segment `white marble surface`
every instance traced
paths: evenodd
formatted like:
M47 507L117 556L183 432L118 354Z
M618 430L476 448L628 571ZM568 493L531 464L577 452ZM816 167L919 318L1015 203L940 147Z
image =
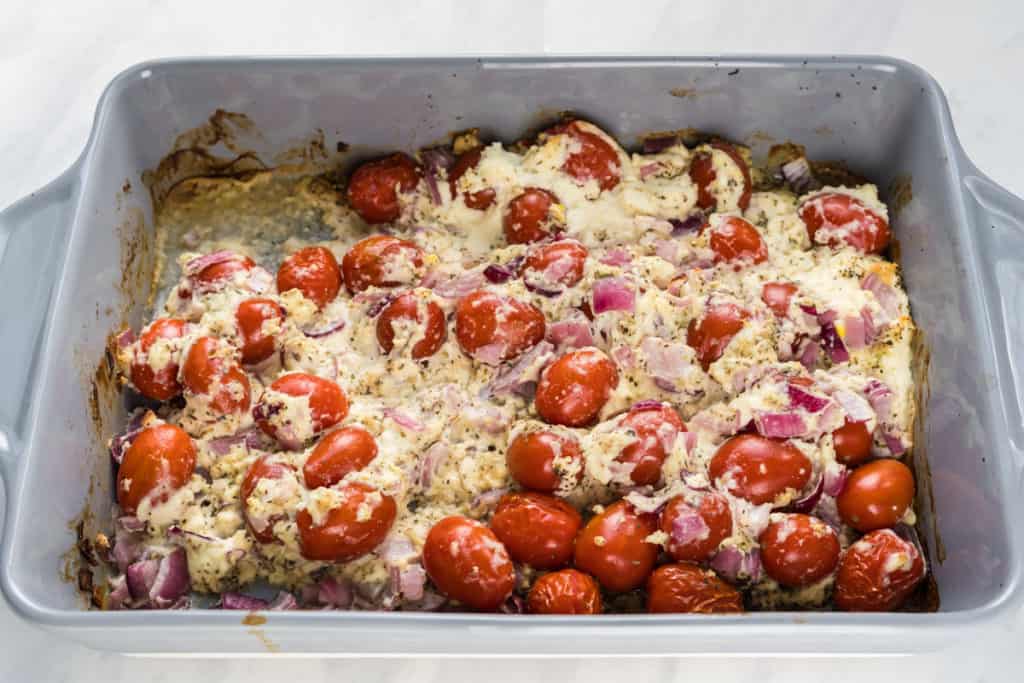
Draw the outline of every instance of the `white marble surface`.
M127 0L56 2L45 0L4 0L0 5L0 149L0 207L41 186L77 158L90 128L94 105L103 86L121 69L138 61L164 56L230 54L342 54L609 53L698 54L788 52L886 54L909 59L929 70L947 90L957 129L968 153L985 173L1019 195L1024 195L1024 170L1018 156L1024 133L1024 92L1019 79L1024 60L1024 4L1009 0L950 3L883 0L856 3L822 0L807 7L765 1L672 2L599 2L595 0L485 2L396 1L300 3L229 3L177 0ZM841 681L888 678L902 681L1021 681L1024 614L1018 614L944 652L902 659L809 659L693 658L678 660L538 661L520 660L489 663L471 660L194 660L132 659L96 653L48 635L24 623L0 600L0 681L207 682L238 679L252 682L338 678L363 681L557 680L562 681L680 680Z

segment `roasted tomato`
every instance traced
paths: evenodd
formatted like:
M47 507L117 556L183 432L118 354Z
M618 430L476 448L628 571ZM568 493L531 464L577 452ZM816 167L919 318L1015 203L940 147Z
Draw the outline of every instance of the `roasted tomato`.
M304 373L291 373L278 378L270 385L253 412L255 419L264 432L290 448L297 448L307 438L326 430L343 420L348 413L348 401L344 392L335 382ZM311 418L311 425L297 424L307 414L305 410L292 405L293 401L276 397L275 392L295 398L306 398L308 402L308 414Z
M590 576L574 569L563 569L542 576L535 581L527 597L527 611L534 614L600 614L604 610L599 587L596 581Z
M414 191L422 175L421 167L412 159L403 153L395 153L381 159L364 163L355 170L350 178L347 190L347 198L350 206L369 224L377 224L391 222L398 218L401 211L398 195Z
M687 329L687 344L695 350L703 369L707 371L711 365L721 357L732 338L742 329L748 316L748 312L731 303L720 303L709 306L700 318L691 320Z
M669 537L665 549L676 561L687 561L700 562L709 560L714 555L722 541L732 535L733 527L731 511L725 498L717 493L709 492L704 495L695 507L682 496L678 496L668 501L661 513L659 523L660 529Z
M506 457L506 462L511 475L523 488L550 493L555 491L563 485L563 477L567 476L577 483L583 479L583 454L576 439L560 435L547 431L529 433L520 434L510 443Z
M861 532L865 532L893 526L901 520L913 503L915 488L912 471L901 462L890 459L881 459L862 465L853 471L836 500L839 514L844 522Z
M154 321L141 332L137 355L131 366L131 382L140 393L149 398L161 401L166 401L180 394L182 389L177 379L179 369L180 339L185 335L186 323L182 320L170 318L161 318Z
M593 179L602 191L611 190L619 184L621 177L621 167L619 155L616 149L595 125L581 121L573 121L553 127L547 131L547 135L565 134L571 139L567 157L561 169L582 185Z
M779 496L790 490L797 494L806 487L812 473L812 465L809 459L798 449L787 441L772 439L753 434L741 434L731 438L719 447L709 464L709 476L731 494L745 499L757 505L776 501Z
M555 569L566 565L572 557L575 538L582 522L580 515L572 506L562 500L546 494L531 492L517 492L503 495L491 520L490 527L498 538L505 546L512 560L540 569Z
M479 147L461 154L448 172L450 190L453 200L461 195L467 207L478 210L486 210L494 203L496 195L494 188L487 188L474 192L459 192L458 182L466 172L477 167L481 159L482 149Z
M580 282L584 273L584 267L588 252L581 244L573 240L564 240L535 247L527 257L520 272L528 289L544 294L557 293Z
M635 404L621 421L621 427L632 430L636 435L636 440L624 448L616 458L617 462L634 466L630 474L631 481L638 485L655 485L661 480L663 463L671 451L679 433L688 431L675 410L665 403L648 401Z
M324 247L307 247L297 251L286 258L279 268L277 275L277 290L282 293L297 288L303 296L322 308L337 296L341 285L341 272L333 253Z
M506 239L510 244L526 244L544 239L564 228L564 213L561 209L558 198L552 193L541 188L529 187L510 201L503 216L503 228Z
M252 259L246 256L229 252L219 252L214 255L211 263L202 268L193 276L194 280L207 286L219 284L232 278L237 272L246 272L254 268L256 264Z
M513 564L504 546L490 529L477 521L458 516L452 516L441 520L430 529L423 550L423 565L430 579L443 594L477 610L492 611L498 608L510 595L515 585L515 576Z
M387 288L415 284L419 277L423 268L423 257L421 249L410 241L384 235L375 235L359 241L343 256L342 269L347 290L352 294L363 291L372 286Z
M733 146L727 143L716 142L709 145L710 149L706 151L701 151L694 155L690 169L690 177L697 186L698 192L698 207L707 210L718 210L719 195L724 189L734 194L739 193L736 200L736 207L745 211L749 205L752 187L749 168L742 157ZM716 160L719 165L724 164L733 164L739 172L739 182L734 185L728 175L716 186L717 174L715 167ZM732 209L727 206L722 209Z
M626 500L619 500L591 519L577 538L575 550L575 566L595 577L603 587L612 592L624 592L641 586L655 565L659 547L645 540L658 529L656 515L637 512Z
M257 364L272 356L276 349L276 333L268 331L267 327L279 329L285 315L282 307L271 299L261 298L252 298L240 303L236 311L236 324L241 342L241 357L244 364L250 365Z
M709 242L717 263L728 262L742 262L750 264L756 264L764 262L768 257L767 247L758 230L746 220L736 216L725 216L711 230Z
M229 414L248 411L250 404L250 386L246 373L233 361L234 349L212 337L200 337L191 345L182 369L183 384L190 394L208 396L212 407L221 414Z
M447 330L444 312L437 303L414 292L407 292L388 303L377 319L376 334L379 345L384 353L390 353L394 347L396 325L409 340L417 340L411 350L411 358L418 360L430 357L440 349L447 337Z
M759 539L762 563L767 574L781 584L790 587L800 587L812 584L831 574L839 560L840 546L836 532L821 520L806 514L782 514L772 520Z
M849 195L840 193L822 193L805 200L799 208L799 215L805 224L812 243L823 244L835 247L845 244L865 253L872 254L881 253L887 246L890 240L890 231L888 223L885 218L866 207L863 202Z
M393 525L397 508L393 498L368 485L358 482L350 482L339 489L342 501L328 512L321 524L316 524L308 509L300 509L296 516L302 555L307 559L334 562L346 562L362 556L374 550L384 539Z
M543 371L535 395L535 408L542 419L549 423L577 427L586 426L595 420L618 383L618 372L614 364L605 353L595 348L584 348L569 352L554 361Z
M886 611L898 608L913 591L925 575L925 562L915 545L901 538L890 529L871 531L848 548L840 562L835 584L834 603L841 609L851 611Z
M310 489L333 486L351 472L361 470L376 457L378 450L375 438L361 426L348 426L328 433L322 436L307 459L303 467L303 474L306 485Z
M761 299L765 303L775 316L781 317L785 317L788 313L791 300L798 290L797 286L793 283L779 282L768 282L763 285Z
M704 569L694 564L684 562L661 566L652 573L647 582L647 608L649 613L743 613L743 602L741 592L718 577L713 571Z
M142 502L147 499L152 506L165 502L177 490L189 482L195 468L196 450L191 438L179 427L168 424L160 424L142 430L132 441L124 456L117 473L117 501L125 515L134 515Z
M240 488L240 497L247 526L251 534L261 543L271 543L277 540L273 530L276 522L287 518L287 514L283 512L266 518L259 517L254 514L250 514L250 505L249 500L261 480L277 480L289 475L295 470L291 465L278 459L276 455L265 455L253 462L246 474Z
M864 422L857 422L851 421L847 418L843 426L832 433L837 462L850 466L855 466L867 461L871 457L872 436Z
M503 361L514 359L541 341L544 337L546 325L543 313L532 305L510 297L503 296L484 290L477 290L459 300L455 314L455 336L462 350L476 360L491 365L496 365Z

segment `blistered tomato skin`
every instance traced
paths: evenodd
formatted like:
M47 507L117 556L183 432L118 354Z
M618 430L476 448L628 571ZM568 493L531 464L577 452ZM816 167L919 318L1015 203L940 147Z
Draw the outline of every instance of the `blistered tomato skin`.
M657 485L662 477L662 465L669 454L679 433L688 431L675 410L667 404L658 404L634 406L622 420L621 426L636 433L636 441L624 448L616 459L617 462L633 466L629 476L635 485Z
M540 576L534 584L527 597L527 612L534 614L602 614L603 606L599 585L591 576L574 569L563 569Z
M167 401L181 393L182 387L177 378L179 371L178 359L174 358L155 370L150 364L148 354L150 350L158 341L179 339L185 335L186 323L182 320L171 318L161 318L154 321L141 332L137 357L131 367L131 380L136 389L145 396L154 400Z
M512 560L540 569L556 569L566 565L572 558L575 538L582 522L580 515L571 505L550 495L533 492L519 492L503 495L490 522L491 529L506 548Z
M535 395L535 407L539 415L548 423L576 427L588 426L596 419L618 382L618 372L613 362L601 351L595 348L584 348L563 355L544 370Z
M285 315L281 306L271 299L261 298L253 298L240 303L236 311L236 324L241 342L241 361L247 365L255 365L271 357L276 350L276 335L264 333L264 323L271 321L283 321Z
M649 613L699 613L703 614L724 613L743 613L743 601L740 592L722 580L712 571L703 569L692 563L680 563L661 566L653 572L647 582L647 608Z
M503 216L503 230L508 244L527 244L545 239L565 226L560 217L551 208L559 204L558 198L552 192L539 188L529 187L510 201Z
M214 337L201 337L194 342L187 353L181 372L185 389L192 395L204 395L209 397L210 405L218 412L224 415L248 411L251 399L250 385L246 375L232 359L222 357L225 351Z
M810 585L824 578L833 572L839 561L840 547L836 532L824 522L807 514L785 514L772 521L760 537L761 559L766 573L782 585L795 588Z
M312 420L312 430L317 434L340 422L348 413L348 400L343 390L335 382L304 373L292 373L280 377L270 385L269 390L297 398L306 397L308 401ZM267 402L266 393L254 410L254 416L261 429L271 437L281 439L273 419L274 407Z
M214 285L231 279L235 273L248 271L255 267L255 262L250 258L236 253L234 257L213 263L207 266L194 276L196 281L209 285Z
M422 337L411 348L411 358L418 360L430 357L440 349L447 337L447 329L444 312L436 302L422 299L412 292L408 292L388 303L377 319L376 334L382 353L389 354L394 347L395 332L394 325L400 322L413 323L419 326L422 331Z
M365 290L372 286L388 288L414 284L420 276L423 266L423 251L411 241L385 235L375 235L359 241L342 258L342 271L346 288L351 295Z
M352 482L341 486L342 502L329 511L322 524L317 525L307 509L300 509L296 516L302 555L307 559L331 562L346 562L360 557L372 551L383 541L393 524L397 511L395 499L361 482Z
M850 611L891 611L901 606L925 576L925 562L916 546L900 537L891 530L885 529L868 533L848 548L840 561L835 583L834 602L839 609Z
M613 592L625 592L643 585L655 565L659 547L645 540L657 530L657 518L654 514L639 513L624 499L610 505L590 520L577 538L575 550L575 567L595 577L604 588Z
M732 262L742 262L748 264L757 264L766 261L768 257L767 247L758 230L746 220L735 216L729 216L722 219L711 231L709 240L711 248L715 255L715 263Z
M793 296L797 293L798 289L796 285L792 283L778 282L768 282L763 285L761 298L776 317L786 317Z
M351 472L361 470L375 458L378 452L377 444L373 436L363 428L358 426L347 426L328 433L322 436L307 459L303 467L303 474L306 485L310 489L333 486Z
M261 480L266 479L274 480L282 478L294 470L292 466L277 459L272 455L267 455L255 460L246 473L240 488L240 498L247 527L255 539L261 543L272 543L278 540L274 533L274 524L285 516L264 520L263 525L258 528L250 516L248 500Z
M812 243L837 247L845 244L867 254L879 254L888 246L890 239L890 230L887 220L871 210L858 199L849 195L840 193L822 193L806 200L799 208L799 215L805 224Z
M859 466L848 478L842 491L836 500L839 514L845 523L862 532L894 526L901 520L913 503L915 488L912 471L901 462L889 459L881 459Z
M572 121L547 130L547 135L565 134L571 139L568 155L561 169L581 185L594 179L601 191L610 191L619 184L621 177L621 167L619 155L614 146L594 130L589 129L593 126L580 121Z
M788 491L798 493L806 487L812 474L812 463L802 452L790 443L753 434L741 434L731 438L719 447L709 464L709 477L731 494L745 499L756 505L773 502L781 495Z
M717 199L710 188L718 176L714 168L712 152L699 152L694 156L690 169L690 177L697 186L698 190L698 198L697 205L701 208L707 210L715 210L717 206ZM739 209L744 211L748 208L752 189L749 167L733 146L727 143L716 142L710 144L711 150L718 150L726 155L740 169L743 179L743 190L737 202Z
M711 492L705 494L696 507L692 505L681 495L670 500L660 513L659 527L668 537L666 551L677 561L703 562L711 559L721 543L733 533L733 521L728 502L719 494Z
M868 460L871 456L872 436L864 422L851 421L847 418L843 426L833 432L833 441L837 461L848 466L856 466Z
M582 280L588 251L578 242L570 240L563 240L558 242L538 246L529 253L520 272L529 288L533 286L540 289L564 287L572 287ZM538 282L542 285L531 285Z
M694 349L703 369L708 372L710 365L719 359L734 336L741 331L749 315L746 311L732 303L720 303L709 306L700 318L692 319L687 328L687 344Z
M395 153L390 156L363 164L357 168L350 178L346 194L349 204L364 221L371 225L395 221L401 213L399 195L413 191L421 178L422 172L418 164L405 154Z
M443 594L479 611L494 611L510 596L515 584L515 576L513 564L505 547L490 529L477 521L458 516L452 516L443 519L434 525L428 533L423 550L423 565L430 579Z
M484 290L477 290L459 300L455 314L455 335L461 349L476 360L491 365L514 359L540 342L544 337L546 325L543 313L531 304Z
M575 466L576 474L574 478L576 483L582 480L583 470L583 455L578 442L574 438L561 436L547 430L525 434L521 434L514 438L510 444L506 456L506 463L512 477L524 488L549 493L556 491L564 484L556 467L556 459L563 459Z
M487 188L473 192L460 192L458 188L458 181L466 172L477 167L481 158L482 148L477 148L461 154L448 172L450 192L453 198L461 197L468 208L479 210L486 210L494 203L496 194L493 188Z
M166 501L172 493L189 482L194 470L196 461L196 449L190 437L180 428L168 423L145 428L134 439L125 454L117 472L117 500L123 514L134 515L142 502L148 499L153 506Z
M336 297L341 287L341 272L333 253L326 248L313 246L301 249L287 257L278 269L277 278L277 289L281 293L294 289L300 290L303 296L322 308Z

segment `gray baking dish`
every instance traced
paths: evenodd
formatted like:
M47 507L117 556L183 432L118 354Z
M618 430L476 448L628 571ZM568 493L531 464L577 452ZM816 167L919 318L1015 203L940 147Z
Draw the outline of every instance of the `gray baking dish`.
M0 576L6 597L25 619L96 648L133 653L220 653L663 654L700 652L883 653L930 650L1004 614L1021 600L1022 538L1020 532L1024 432L1021 351L1024 334L1024 203L978 173L957 142L945 98L933 79L914 65L884 57L743 58L338 59L206 59L161 61L134 66L115 78L101 98L90 140L78 161L54 182L0 213L0 457L7 501ZM109 332L122 322L138 326L146 310L152 260L152 207L140 180L167 153L178 134L203 122L217 108L247 114L263 134L253 151L266 159L319 129L330 152L342 141L358 145L359 155L436 143L454 129L479 125L487 137L511 140L552 112L572 110L592 119L628 145L645 132L690 127L746 142L762 155L773 140L804 143L811 159L840 159L878 184L886 199L900 207L892 218L912 307L930 359L923 372L922 412L914 460L922 490L918 507L942 604L938 613L757 613L740 616L663 616L547 617L458 614L342 612L278 612L255 615L219 611L86 612L76 591L61 576L83 507L99 517L86 522L101 527L109 507L111 474L98 430L110 434L124 417L124 408L103 395L102 371L93 375Z

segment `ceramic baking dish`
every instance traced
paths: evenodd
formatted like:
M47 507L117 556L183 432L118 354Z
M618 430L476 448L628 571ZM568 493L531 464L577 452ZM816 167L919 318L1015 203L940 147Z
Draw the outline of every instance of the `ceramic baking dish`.
M912 64L882 57L515 59L217 59L161 61L132 67L114 80L101 98L90 141L80 159L56 181L0 213L0 461L7 494L0 578L5 596L25 619L97 648L134 653L229 653L656 654L706 652L909 652L933 648L995 618L1020 601L1023 539L1019 531L1024 440L1021 350L1024 328L1024 203L979 174L958 144L943 93L933 79ZM893 210L893 224L914 316L924 334L921 410L914 461L922 491L917 504L942 605L936 613L851 614L778 612L716 617L623 615L596 618L369 612L280 612L248 615L226 611L89 612L62 573L74 543L74 521L101 529L109 512L111 471L101 442L125 417L101 362L107 337L121 322L139 326L148 305L153 252L152 206L141 176L163 159L179 134L206 121L215 109L245 114L257 130L247 159L268 161L316 131L323 163L336 163L335 149L357 157L398 147L410 150L442 140L451 130L478 125L486 137L511 140L560 110L572 110L592 119L628 145L646 132L690 127L747 143L758 156L776 141L804 143L811 159L839 159L878 184ZM211 118L214 130L234 119Z

